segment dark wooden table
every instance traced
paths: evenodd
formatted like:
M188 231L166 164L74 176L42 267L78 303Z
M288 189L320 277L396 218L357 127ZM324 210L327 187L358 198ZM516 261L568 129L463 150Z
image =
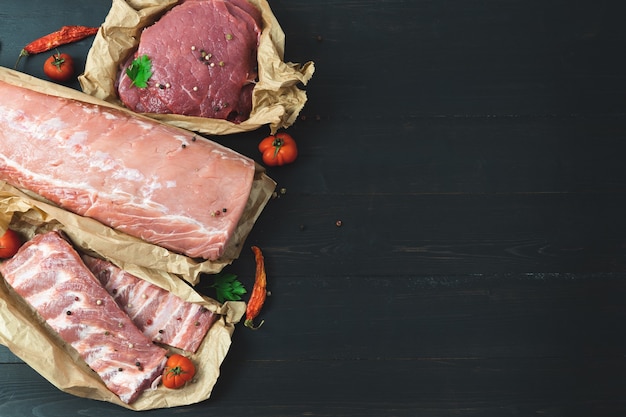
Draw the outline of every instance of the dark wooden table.
M145 412L148 416L532 416L625 416L626 412L626 34L626 2L619 0L340 0L336 1L270 0L287 38L287 61L315 61L317 70L307 89L310 100L290 132L298 139L301 153L296 164L267 171L285 192L270 202L247 241L265 249L271 294L263 314L265 325L257 332L239 326L211 399L197 405ZM59 391L5 348L0 347L0 417L131 416L133 412L107 403L77 398ZM100 25L110 6L109 0L5 0L0 11L0 66L12 67L22 46L34 38L66 24ZM256 145L268 130L214 139L260 161ZM229 269L250 286L254 268L252 255L246 251ZM63 48L83 64L90 40ZM43 56L30 57L21 69L38 77ZM197 288L210 295L207 282Z

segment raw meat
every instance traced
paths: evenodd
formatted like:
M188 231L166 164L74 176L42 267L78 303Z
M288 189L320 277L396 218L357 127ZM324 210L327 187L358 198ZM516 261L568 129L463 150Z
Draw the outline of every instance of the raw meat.
M11 287L31 305L55 332L67 343L72 346L85 361L101 378L105 385L125 403L131 403L162 373L166 358L166 350L152 343L132 322L84 264L76 251L56 231L38 235L23 245L14 257L0 264L0 271Z
M248 118L252 108L252 92L257 74L256 68L257 62L256 56L261 32L261 15L259 10L245 0L188 0L169 11L154 24L142 32L137 51L130 58L120 73L118 92L121 100L129 108L137 112L160 113L171 113L227 120L238 123ZM151 60L153 73L146 88L137 88L125 72L132 59L146 54Z
M262 17L261 10L259 9L247 0L226 0L234 5L242 9L250 15L259 26L261 25ZM180 4L187 2L196 1L207 1L205 0L180 0L179 3Z
M218 315L197 304L186 302L170 292L150 283L131 274L106 261L83 254L82 258L86 265L92 272L118 304L129 316L138 328L149 338L155 342L164 344L195 353L212 324L216 321Z
M93 218L115 229L188 256L214 260L220 257L234 232L247 204L255 173L254 161L220 145L180 129L122 111L44 94L0 81L0 178L15 186L30 190L72 212Z

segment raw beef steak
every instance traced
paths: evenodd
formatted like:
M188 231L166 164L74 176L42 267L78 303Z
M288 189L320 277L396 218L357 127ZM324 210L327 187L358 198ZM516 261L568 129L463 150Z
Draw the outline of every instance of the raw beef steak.
M121 100L129 108L137 112L156 113L170 113L227 120L238 123L248 118L252 108L252 92L257 74L257 49L261 32L261 12L245 0L187 0L169 11L154 24L142 32L138 48L122 69L118 83L118 92ZM146 88L138 88L126 73L126 69L134 58L145 55L151 59L153 73Z

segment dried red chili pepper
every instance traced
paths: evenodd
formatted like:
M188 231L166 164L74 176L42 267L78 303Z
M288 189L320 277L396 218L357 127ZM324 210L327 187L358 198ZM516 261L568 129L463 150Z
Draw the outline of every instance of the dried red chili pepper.
M266 275L264 263L264 257L260 248L252 246L252 250L255 256L256 268L255 281L251 295L247 305L246 314L246 318L243 325L252 329L258 329L264 322L263 320L258 326L254 326L254 319L258 316L265 301L267 293L266 286Z
M22 57L34 54L45 52L53 49L59 46L75 42L96 34L99 29L98 27L92 27L76 25L62 26L59 30L51 33L35 40L24 47L21 52L15 65L16 69Z

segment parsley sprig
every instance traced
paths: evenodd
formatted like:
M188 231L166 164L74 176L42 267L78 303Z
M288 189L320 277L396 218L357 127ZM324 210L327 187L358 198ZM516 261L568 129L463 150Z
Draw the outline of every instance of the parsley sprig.
M221 303L228 301L236 301L241 300L241 296L247 292L242 283L237 278L237 276L231 273L220 273L214 276L215 282L209 286L215 289L217 300Z
M152 75L152 63L149 57L145 54L136 58L135 58L127 68L125 72L132 81L132 84L139 88L147 88L147 82Z

